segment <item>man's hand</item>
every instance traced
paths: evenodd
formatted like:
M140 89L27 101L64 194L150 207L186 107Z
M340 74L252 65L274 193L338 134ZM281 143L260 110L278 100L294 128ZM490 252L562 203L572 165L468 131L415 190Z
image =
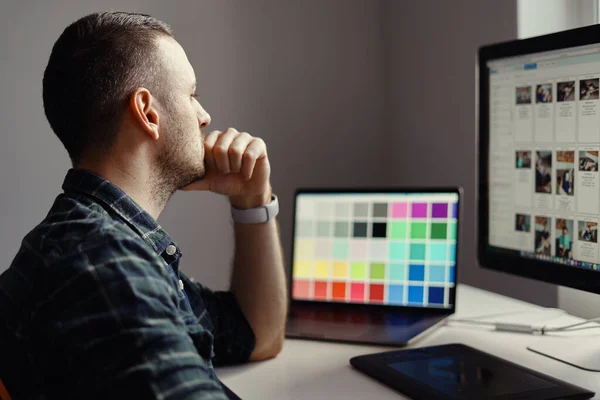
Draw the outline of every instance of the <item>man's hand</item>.
M270 167L265 142L261 138L256 138L245 132L239 132L231 127L224 131L213 131L204 140L205 154L205 163L206 173L203 179L186 186L181 190L205 190L224 195L229 197L233 207L240 209L254 208L268 203L271 197L270 174Z

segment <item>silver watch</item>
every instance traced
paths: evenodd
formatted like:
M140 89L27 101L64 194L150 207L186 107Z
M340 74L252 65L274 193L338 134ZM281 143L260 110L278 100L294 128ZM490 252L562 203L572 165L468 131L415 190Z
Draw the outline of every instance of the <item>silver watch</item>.
M231 207L231 214L234 222L244 224L256 224L269 222L270 220L275 219L279 212L279 204L277 196L273 194L271 200L271 202L265 205L254 208L242 210Z

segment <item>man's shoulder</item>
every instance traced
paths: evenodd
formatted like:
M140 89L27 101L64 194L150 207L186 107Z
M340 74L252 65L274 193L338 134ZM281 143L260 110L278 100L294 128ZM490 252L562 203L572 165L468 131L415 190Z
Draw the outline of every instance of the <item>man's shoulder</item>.
M9 299L14 306L35 302L37 298L45 296L54 291L74 286L82 288L87 284L99 286L107 282L124 282L139 276L164 276L165 272L159 256L145 240L130 228L124 221L112 216L99 205L86 202L86 199L76 199L60 195L56 200L46 218L23 239L21 246L9 268L0 275L0 301ZM0 305L0 316L3 309Z
M101 205L86 196L69 195L61 194L57 198L44 220L25 236L22 244L21 251L29 251L43 258L48 263L66 256L72 253L81 253L92 247L100 245L117 245L121 242L136 242L145 247L145 241L121 219L112 215Z

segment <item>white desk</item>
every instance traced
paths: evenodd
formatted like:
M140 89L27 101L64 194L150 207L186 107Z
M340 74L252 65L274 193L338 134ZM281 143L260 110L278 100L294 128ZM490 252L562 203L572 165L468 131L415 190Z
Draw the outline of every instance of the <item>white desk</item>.
M348 362L350 358L359 355L390 350L394 348L342 344L336 343L287 339L281 353L275 359L238 366L219 368L217 374L224 383L243 399L355 399L385 399L396 400L402 398L396 392L353 369ZM439 329L417 342L416 347L449 343L463 343L530 368L596 392L596 399L600 399L600 373L587 372L536 354L526 349L527 345L548 337L514 333L493 332L488 329L455 324L450 324ZM506 312L524 312L491 319L497 321L542 325L550 321L552 325L561 325L579 321L579 319L547 310L534 305L464 285L459 285L457 289L457 316L463 318ZM600 347L600 330L591 329L581 333L596 336Z

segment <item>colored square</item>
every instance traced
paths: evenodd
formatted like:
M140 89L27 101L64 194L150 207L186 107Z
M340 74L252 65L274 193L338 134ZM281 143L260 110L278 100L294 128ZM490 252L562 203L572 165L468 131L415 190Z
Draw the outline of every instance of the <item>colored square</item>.
M305 280L299 280L295 279L293 282L293 298L298 299L310 299L310 282Z
M410 260L425 260L426 248L425 244L411 244L410 247Z
M373 284L369 285L369 298L371 302L383 302L384 296L384 285L382 284Z
M366 263L355 262L351 262L351 278L354 279L365 279L366 277Z
M347 222L335 222L334 235L336 237L344 238L349 236L349 223Z
M455 278L455 266L451 266L450 265L449 272L448 282L453 283L455 283L456 279Z
M388 302L391 304L403 304L404 302L404 286L402 285L389 285L388 288Z
M297 239L295 242L295 252L294 252L296 260L312 260L313 256L314 245L313 240L307 239Z
M367 236L367 223L365 222L355 222L353 225L353 237L360 238L358 237L366 238Z
M365 298L365 284L363 283L352 283L350 287L350 295L351 301L362 302L364 302Z
M318 261L316 262L315 263L315 271L314 276L317 278L328 278L330 275L330 262L326 261Z
M445 275L446 271L446 267L442 265L432 265L427 267L428 269L428 281L431 282L444 282L446 281L446 277Z
M319 281L315 281L314 286L314 299L319 300L327 300L328 284L327 282Z
M366 240L359 239L350 240L349 247L349 251L351 259L356 259L361 260L367 258L368 250L368 244Z
M458 215L458 203L453 203L451 207L452 207L452 218L453 218L457 219Z
M428 292L428 303L431 304L444 304L444 288L442 287L429 287Z
M317 240L315 244L315 257L321 259L327 259L331 258L331 240L326 240L320 239L322 240Z
M388 261L388 250L389 252L388 246L385 240L374 239L369 242L370 252L370 259L373 261Z
M433 261L447 261L447 253L448 249L446 243L430 243L428 250L429 254L428 255L428 260Z
M307 199L303 197L299 197L296 209L296 216L302 219L313 219L315 215L315 202Z
M412 239L426 239L427 237L426 233L427 231L427 223L423 222L414 222L412 223L411 224L411 230L410 234Z
M348 274L348 264L345 262L337 261L339 262L333 262L333 277L336 278L347 278Z
M427 218L428 204L429 203L413 203L412 206L412 218Z
M372 236L375 238L386 238L387 228L387 224L385 223L373 223L372 226Z
M389 238L392 239L405 239L407 236L407 223L405 222L391 222L389 225Z
M320 237L330 237L331 235L332 229L332 225L330 221L318 221L317 224L317 236Z
M357 218L364 218L368 217L368 203L355 203L354 205L353 212L353 216Z
M416 303L423 304L424 300L424 290L423 286L418 286L410 285L408 288L408 303Z
M407 258L406 253L406 249L407 247L405 242L390 242L389 247L390 260L406 260Z
M313 228L313 222L309 220L301 220L300 222L299 220L296 229L296 236L299 237L312 237L313 235L312 226Z
M449 250L448 261L452 263L456 262L457 251L456 244L451 244Z
M423 282L425 279L425 267L424 265L416 264L411 264L409 267L409 281L416 281Z
M392 218L406 218L408 214L407 209L408 211L408 207L406 202L394 202L396 203L392 203Z
M341 218L349 218L350 216L351 205L348 203L336 203L335 208L335 216Z
M432 223L431 226L431 231L430 235L431 239L446 239L447 237L447 224L445 223Z
M332 298L335 300L345 300L346 296L346 283L344 282L333 282L332 287Z
M385 279L385 264L375 263L374 263L370 265L370 278L373 279Z
M457 238L457 224L456 222L452 222L448 225L450 225L450 229L449 238L452 240L456 240Z
M333 244L333 258L336 259L347 259L348 257L348 241L344 240L335 240Z
M311 265L310 261L295 261L294 264L294 277L310 277L311 275Z
M333 213L333 204L329 202L319 202L316 204L317 216L323 218L328 218L332 217Z
M387 214L388 208L388 204L386 203L376 203L374 204L373 205L373 217L387 217L388 213Z
M405 264L390 264L388 268L388 279L392 281L405 281L406 279L406 268Z
M446 203L435 203L433 204L432 205L432 218L447 218L448 214L448 204Z

